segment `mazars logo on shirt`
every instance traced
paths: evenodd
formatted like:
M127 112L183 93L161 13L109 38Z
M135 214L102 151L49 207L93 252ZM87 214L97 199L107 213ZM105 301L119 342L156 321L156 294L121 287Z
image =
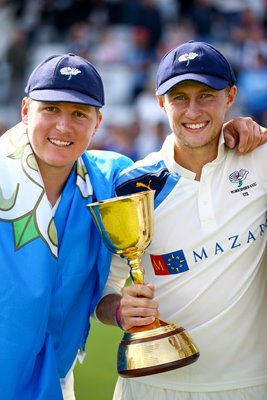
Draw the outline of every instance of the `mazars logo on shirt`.
M199 248L192 249L192 252L187 252L187 260L183 249L160 255L150 255L151 262L155 273L155 275L167 275L183 273L192 268L192 266L204 261L209 258L212 257L216 258L230 251L240 250L242 247L251 245L260 239L266 242L267 226L267 219L265 218L263 223L258 226L254 230L250 229L241 235L237 234L223 237L220 242L216 240L207 247L204 246Z
M154 269L155 275L163 275L176 274L184 272L188 270L189 268L183 250L179 250L171 253L168 253L160 255L150 255L151 261Z

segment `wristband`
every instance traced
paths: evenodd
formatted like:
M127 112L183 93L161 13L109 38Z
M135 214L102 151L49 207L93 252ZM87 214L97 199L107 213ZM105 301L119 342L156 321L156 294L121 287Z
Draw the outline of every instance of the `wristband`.
M117 325L120 329L124 330L121 324L120 311L120 304L119 304L116 309L115 317Z

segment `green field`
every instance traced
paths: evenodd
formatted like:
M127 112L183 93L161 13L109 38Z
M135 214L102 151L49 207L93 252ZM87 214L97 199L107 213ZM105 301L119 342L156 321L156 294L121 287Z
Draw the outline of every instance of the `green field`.
M117 370L116 366L117 362L117 349L121 339L122 339L123 333L119 328L111 326L105 326L92 320L92 325L86 348L86 356L82 365L78 361L75 370L75 386L76 400L111 400L117 377Z

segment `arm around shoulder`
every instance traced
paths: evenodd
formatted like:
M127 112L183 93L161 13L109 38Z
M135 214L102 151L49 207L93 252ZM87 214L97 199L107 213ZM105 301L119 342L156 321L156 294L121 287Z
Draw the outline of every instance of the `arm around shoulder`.
M225 123L223 129L225 141L226 145L231 148L237 147L237 153L245 153L249 152L265 143L267 140L267 129L259 124L250 117L238 117Z

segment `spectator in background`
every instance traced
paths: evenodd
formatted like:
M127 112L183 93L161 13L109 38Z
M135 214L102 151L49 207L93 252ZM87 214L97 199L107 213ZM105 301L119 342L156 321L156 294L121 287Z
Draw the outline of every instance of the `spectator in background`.
M147 28L141 27L134 27L131 32L132 41L132 45L129 46L129 50L125 54L124 62L129 69L129 71L132 77L133 86L132 91L131 101L133 104L138 95L144 91L147 83L149 79L152 67L156 59L155 54L151 49L150 44L150 40L151 32Z
M213 0L195 0L193 6L190 11L190 13L188 17L193 23L196 28L196 38L201 41L205 41L210 42L212 36L213 28L214 24L215 24L218 13L216 8L213 3Z
M238 76L239 97L241 103L248 114L255 119L261 124L263 124L266 122L267 102L267 60L262 54L258 53L254 59L254 65L249 68L245 68L241 70Z
M16 100L16 104L14 104L17 108L19 105L20 99L23 93L23 84L25 81L26 74L28 63L27 64L28 56L28 34L22 29L16 28L12 35L11 41L6 51L6 60L9 66L10 72L10 88L8 98L7 100L9 104Z
M150 50L155 52L159 44L162 37L163 31L163 23L161 15L160 10L155 0L130 0L124 3L123 20L124 23L134 27L141 27L149 31L149 40L148 47Z

